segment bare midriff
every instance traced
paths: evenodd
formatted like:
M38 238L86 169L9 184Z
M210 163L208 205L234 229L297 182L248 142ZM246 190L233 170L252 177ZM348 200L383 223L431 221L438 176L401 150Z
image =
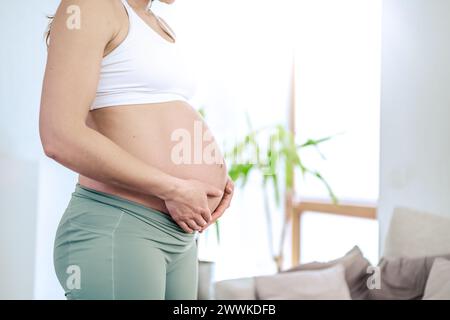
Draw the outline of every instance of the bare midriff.
M184 179L193 179L207 183L224 191L227 178L227 169L214 137L205 135L207 141L198 135L200 126L203 134L207 133L209 129L202 118L192 106L186 102L182 100L159 103L117 106L101 108L90 111L87 120L87 125L107 137L129 153L151 166L173 176ZM122 197L126 199L163 212L168 213L165 203L162 199L148 194L145 190L139 192L113 185L100 182L80 174L77 181L83 186ZM180 136L190 135L191 145L190 158L188 153L173 152L180 148ZM204 149L214 150L214 160L195 157L195 155L203 154ZM209 200L209 206L212 213L221 201L217 197ZM201 150L194 150L200 146L194 143L195 138L197 142L202 141ZM185 158L180 164L180 156Z

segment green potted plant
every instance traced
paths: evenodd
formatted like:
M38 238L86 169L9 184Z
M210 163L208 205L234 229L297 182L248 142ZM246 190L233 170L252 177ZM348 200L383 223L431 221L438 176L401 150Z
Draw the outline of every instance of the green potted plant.
M320 153L318 146L332 138L331 136L318 139L310 139L301 144L297 144L293 133L280 124L254 130L247 115L249 132L240 139L232 147L230 151L225 154L230 163L229 170L229 175L238 187L245 188L251 172L261 176L265 216L267 221L270 251L279 272L283 266L283 248L289 220L289 214L284 215L278 250L273 249L273 229L270 200L273 199L277 208L281 209L282 198L288 201L293 197L294 177L294 171L299 170L303 176L311 175L323 184L333 202L337 204L337 198L330 186L321 173L305 165L300 155L301 149L314 148ZM269 197L269 186L272 186L274 197ZM266 149L263 142L269 145Z

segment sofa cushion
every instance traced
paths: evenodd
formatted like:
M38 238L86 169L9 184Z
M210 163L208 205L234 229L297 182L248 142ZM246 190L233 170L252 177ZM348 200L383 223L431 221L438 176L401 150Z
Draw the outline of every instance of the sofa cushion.
M438 257L431 257L411 258L404 257L400 258L382 258L378 264L380 275L380 289L375 289L369 290L368 299L375 300L411 300L422 299L429 274L434 262ZM447 254L446 258L450 258Z
M255 285L257 298L263 300L331 300L351 300L350 293L345 278L345 269L343 265L339 264L329 268L318 270L299 271L286 273L280 273L268 276L261 276L255 277Z
M450 218L443 216L423 212L403 207L397 207L393 213L386 238L384 250L382 256L389 258L392 257L409 257L411 258L429 256L436 256L450 253Z
M431 269L426 285L423 300L450 300L450 261L442 258L437 258L434 262Z
M214 287L214 298L218 300L256 300L254 277L247 277L243 278L224 280L215 282Z
M281 272L289 272L305 270L318 270L328 268L341 263L345 269L345 277L352 299L357 300L366 299L368 294L368 289L366 284L369 276L368 269L370 263L363 255L358 246L355 246L347 253L343 257L327 262L313 262L299 265Z

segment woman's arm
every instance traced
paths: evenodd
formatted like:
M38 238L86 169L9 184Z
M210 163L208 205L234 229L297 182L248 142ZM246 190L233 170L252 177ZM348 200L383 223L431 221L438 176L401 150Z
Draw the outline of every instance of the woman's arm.
M121 15L122 5L120 1L102 0L63 0L57 11L53 22L47 63L43 85L39 122L40 137L46 155L63 165L81 174L99 181L159 197L170 204L170 213L186 231L198 230L210 220L211 214L208 209L207 196L221 196L222 191L208 185L176 178L148 165L124 150L108 138L87 126L86 121L90 106L95 96L104 50L121 29L123 22ZM67 24L68 18L73 18L67 13L67 7L76 5L79 9L81 22L80 28L74 28Z

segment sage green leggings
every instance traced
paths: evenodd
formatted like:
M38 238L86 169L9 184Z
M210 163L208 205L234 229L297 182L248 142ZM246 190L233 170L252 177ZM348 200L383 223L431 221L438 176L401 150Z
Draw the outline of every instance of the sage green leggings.
M68 205L59 223L54 244L54 266L58 279L65 291L66 299L72 299L197 299L198 260L197 255L196 233L188 234L168 215L124 198L85 187L77 183Z

